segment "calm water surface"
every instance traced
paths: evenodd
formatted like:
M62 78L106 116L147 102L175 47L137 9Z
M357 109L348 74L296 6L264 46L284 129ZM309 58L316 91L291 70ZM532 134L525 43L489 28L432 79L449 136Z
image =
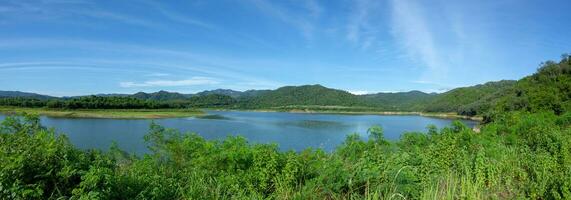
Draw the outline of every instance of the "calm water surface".
M425 131L427 126L431 124L441 128L450 124L453 120L415 116L349 115L319 114L287 113L257 112L219 111L208 111L209 118L182 118L158 119L153 121L166 127L178 129L184 132L195 132L207 139L223 139L228 136L241 135L253 143L277 143L281 150L302 150L309 147L320 148L330 151L343 142L348 134L356 133L367 139L367 129L375 125L382 126L385 132L385 137L395 141L403 132L418 131ZM151 120L97 119L78 119L41 117L42 124L47 127L54 127L58 132L66 134L72 143L78 147L85 149L92 148L107 149L113 141L116 141L123 150L140 154L148 151L142 137L147 133ZM478 122L470 121L463 121L466 125L473 126ZM0 121L6 117L0 115Z

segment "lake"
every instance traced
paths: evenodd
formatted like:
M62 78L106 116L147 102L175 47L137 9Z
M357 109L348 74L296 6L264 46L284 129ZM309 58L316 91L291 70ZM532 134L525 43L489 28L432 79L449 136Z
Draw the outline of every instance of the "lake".
M321 148L327 151L331 151L345 140L346 136L353 133L357 133L364 138L368 138L367 129L375 125L383 126L385 138L396 141L402 133L413 131L426 131L426 127L431 124L441 128L450 124L454 120L410 115L352 115L260 112L224 111L208 111L208 116L200 118L178 118L147 120L109 119L55 118L41 116L41 123L47 127L54 127L58 132L66 134L72 143L81 149L96 148L107 150L112 142L116 141L123 150L139 154L148 152L143 137L147 133L151 120L168 128L172 128L187 132L195 132L207 139L223 139L229 136L239 135L247 138L250 143L277 143L281 150L292 150L299 151L309 147L316 148ZM470 127L478 123L474 121L461 120ZM0 121L6 116L0 115Z

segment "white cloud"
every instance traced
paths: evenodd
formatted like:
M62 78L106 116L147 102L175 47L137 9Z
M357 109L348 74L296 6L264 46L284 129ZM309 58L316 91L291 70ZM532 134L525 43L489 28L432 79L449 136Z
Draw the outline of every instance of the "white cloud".
M421 7L412 0L391 0L392 8L392 33L397 41L412 59L421 62L433 71L437 71L442 70L443 65L438 58L439 55L435 46L433 35L423 15Z
M156 1L148 0L150 1L142 1L142 2L147 4L158 10L162 15L173 21L190 25L203 27L204 28L213 29L217 28L217 27L211 24L195 19L185 15L185 14L180 13L168 8L164 5Z
M352 1L353 3L347 26L346 24L347 33L345 37L348 41L353 43L361 48L361 49L366 50L377 43L377 35L380 31L380 24L378 24L379 20L377 20L378 10L381 9L379 1L371 0L358 0L356 1Z
M421 90L422 92L429 93L442 93L452 90L449 88L440 88L436 89L433 89Z
M139 83L133 82L120 82L120 86L125 88L140 87L167 87L186 86L209 85L217 84L220 82L215 79L207 77L193 77L189 79L179 80L155 80L147 81Z
M356 95L360 95L370 94L374 93L370 91L358 90L356 91L347 91L350 93Z
M431 81L419 80L414 80L416 81L411 81L412 83L423 84L429 84L433 85L437 84Z
M100 41L55 38L57 39L33 38L15 38L8 40L0 40L0 47L5 48L56 48L74 50L87 50L95 52L115 52L128 53L133 55L137 55L137 59L130 58L112 59L97 57L73 58L67 58L66 61L46 61L32 62L10 63L0 63L0 71L6 65L10 66L15 65L34 65L41 66L49 64L49 65L84 66L89 62L89 66L98 67L103 67L115 69L120 69L147 74L152 74L152 72L169 70L170 74L182 75L199 73L207 76L224 78L226 80L233 80L253 82L258 83L258 88L272 88L285 84L263 77L255 76L250 73L244 72L242 68L253 64L260 65L255 61L246 61L238 60L234 58L222 57L214 55L205 55L181 49L174 49L154 47L149 47L141 45L116 43L112 43ZM117 68L118 65L125 66L124 68ZM275 66L277 62L270 64ZM156 58L161 58L159 62Z
M274 3L271 3L275 1L259 0L250 0L259 10L288 24L300 30L302 35L309 40L313 38L314 26L310 21L303 16L297 14L293 14L286 9ZM309 11L309 15L314 17L320 14L322 8L315 2L307 2L308 4L306 6Z
M150 73L152 74L148 74L145 76L154 77L161 77L170 76L170 74L166 73Z

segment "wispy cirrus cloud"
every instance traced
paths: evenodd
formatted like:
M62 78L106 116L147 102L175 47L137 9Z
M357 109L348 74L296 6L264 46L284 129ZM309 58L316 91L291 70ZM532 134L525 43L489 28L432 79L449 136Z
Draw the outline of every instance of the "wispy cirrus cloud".
M252 62L239 61L233 58L210 55L205 55L184 49L177 49L145 46L131 44L113 43L102 41L57 38L53 39L41 38L20 38L22 39L0 40L0 47L22 49L51 49L56 47L61 50L69 51L69 58L33 59L26 61L0 63L0 71L13 70L61 70L78 72L83 71L114 72L122 73L129 73L141 77L163 79L167 77L192 77L196 76L213 77L215 81L220 83L215 87L225 87L235 89L261 89L274 88L284 84L266 77L260 77L245 70L244 66L251 66ZM161 85L193 84L202 82L196 80L190 81L179 81L181 80L155 82L151 79L151 82L132 82L124 81L123 88L148 87L155 85ZM118 52L128 56L116 57L108 57ZM214 82L210 79L211 86Z
M157 1L149 0L144 0L146 1L141 1L151 6L168 19L177 22L189 25L203 27L203 28L214 29L219 28L214 25L194 18L193 18L169 8L163 4Z
M357 45L360 49L366 50L374 46L378 43L377 38L381 28L379 24L378 11L381 7L379 1L371 0L357 0L352 2L351 9L346 26L347 31L345 36L348 41L352 43Z
M407 53L410 58L418 60L432 70L440 70L443 66L439 59L439 56L433 36L433 34L426 21L426 17L423 15L423 11L419 5L413 0L391 0L392 33L397 43L401 45Z
M210 85L218 84L221 83L217 80L209 77L193 77L189 79L177 80L155 80L140 82L121 82L119 83L120 87L128 88L139 87L172 87L187 86Z
M166 73L162 73L158 72L160 73L153 73L145 75L145 76L152 77L161 77L170 76L170 74Z
M299 13L293 14L286 9L276 4L271 1L263 0L251 0L252 4L258 8L259 10L268 15L276 18L298 29L305 38L306 39L311 40L313 37L313 33L315 28L312 22L305 16ZM322 11L322 9L317 2L313 1L309 2L306 2L307 9L312 17L317 18Z
M36 1L29 1L23 0L9 2L3 9L7 11L0 14L0 16L15 18L22 20L29 20L36 21L40 20L45 21L63 22L82 23L77 18L88 18L107 21L129 25L143 27L151 29L166 29L168 27L156 22L141 17L137 17L121 12L113 11L109 9L104 9L89 1L62 1L58 0ZM94 23L88 23L90 27Z

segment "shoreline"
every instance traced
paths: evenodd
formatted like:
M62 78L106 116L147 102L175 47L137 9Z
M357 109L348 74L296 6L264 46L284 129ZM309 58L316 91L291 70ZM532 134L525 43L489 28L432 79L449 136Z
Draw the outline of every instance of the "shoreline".
M447 119L459 119L477 121L481 122L483 117L475 116L474 117L459 115L455 113L433 113L405 111L335 111L327 110L295 109L286 110L274 109L200 109L140 109L101 109L91 110L87 109L75 110L64 110L40 108L0 107L0 113L8 115L25 113L34 114L50 117L59 118L85 118L108 119L159 119L172 118L197 117L206 115L208 111L234 111L257 112L292 113L315 114L328 114L351 115L386 115L384 116L399 115L420 116Z
M8 115L27 113L56 118L84 118L107 119L156 119L173 118L194 117L203 115L206 113L200 110L188 109L111 109L96 109L65 110L41 108L30 108L8 107L0 107L0 113Z
M402 111L338 111L316 110L312 110L308 109L304 110L297 109L289 110L267 109L205 109L206 111L210 110L215 111L234 111L257 112L263 112L286 113L291 113L314 114L329 114L352 115L384 115L388 116L395 115L421 116L425 117L429 117L445 119L459 119L475 121L482 122L483 118L479 116L469 116L459 115L455 113L430 113L424 112Z

